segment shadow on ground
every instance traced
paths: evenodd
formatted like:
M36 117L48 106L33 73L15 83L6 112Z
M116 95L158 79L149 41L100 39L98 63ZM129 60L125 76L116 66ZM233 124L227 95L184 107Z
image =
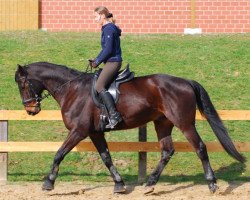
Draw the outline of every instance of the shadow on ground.
M228 183L229 185L222 195L225 195L231 192L236 188L243 184L250 181L250 177L244 177L240 176L246 171L246 165L238 162L234 162L228 166L220 168L214 172L218 180L222 180ZM205 178L203 173L199 173L195 175L183 175L171 176L165 175L161 176L159 182L171 184L183 183L187 182L192 183L185 186L181 186L174 189L176 191L182 189L191 187L196 184L206 184ZM85 173L80 174L76 173L69 173L63 172L58 174L62 180L64 176L70 176L68 175L74 176L85 177L83 176L93 177L93 180L96 180L96 182L99 182L98 177L109 177L109 173L99 173L95 174ZM132 175L126 174L122 176L127 186L127 193L132 193L136 185L138 185L137 180L137 175ZM45 177L45 174L37 173L29 174L28 175L32 177L32 181L41 181L40 177ZM23 173L12 173L8 174L9 177L14 176L26 176L27 174ZM175 191L166 191L159 192L153 195L160 195L170 193ZM71 193L74 194L80 192L78 191ZM94 189L95 187L91 188L88 188L88 190ZM109 181L111 185L113 181ZM98 187L103 187L99 185ZM234 183L237 182L237 184Z

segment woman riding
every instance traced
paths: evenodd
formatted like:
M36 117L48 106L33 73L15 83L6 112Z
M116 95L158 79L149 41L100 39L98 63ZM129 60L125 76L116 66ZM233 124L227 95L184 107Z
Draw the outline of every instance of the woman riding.
M95 8L94 12L95 16L95 20L102 28L101 43L102 49L99 54L95 59L89 61L90 66L94 68L98 67L101 63L105 63L103 69L96 83L95 88L98 94L108 111L110 120L110 127L112 128L123 120L119 112L116 110L115 103L111 95L107 90L107 88L117 74L121 67L122 63L122 54L120 45L120 41L121 29L115 25L115 21L113 18L113 16L106 7L101 6L96 8Z

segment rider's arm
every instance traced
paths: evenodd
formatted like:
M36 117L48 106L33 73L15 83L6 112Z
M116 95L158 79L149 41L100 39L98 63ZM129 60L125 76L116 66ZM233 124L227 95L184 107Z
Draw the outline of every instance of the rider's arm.
M114 36L114 32L113 29L112 29L107 28L103 30L104 36L104 43L103 48L97 57L96 56L95 62L97 65L97 66L103 62L105 62L111 55L113 51Z

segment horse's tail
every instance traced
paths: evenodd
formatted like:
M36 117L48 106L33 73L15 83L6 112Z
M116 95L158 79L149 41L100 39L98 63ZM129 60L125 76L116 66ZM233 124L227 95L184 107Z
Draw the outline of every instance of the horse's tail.
M216 136L219 140L221 144L228 154L230 155L234 158L242 163L246 161L245 157L240 154L236 149L228 133L228 132L218 114L214 106L211 101L209 96L205 89L197 82L195 81L189 81L195 93L196 97L197 105L200 112L207 120Z

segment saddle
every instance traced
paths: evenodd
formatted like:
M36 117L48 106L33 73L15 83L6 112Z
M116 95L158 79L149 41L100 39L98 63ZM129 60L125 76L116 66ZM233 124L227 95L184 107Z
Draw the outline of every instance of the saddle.
M127 82L133 79L134 77L134 72L131 72L129 66L129 64L128 63L126 67L124 70L120 71L119 71L117 76L112 82L108 88L107 91L110 93L114 100L115 104L118 102L119 98L120 91L119 90L119 85L123 83ZM109 121L108 118L108 114L106 110L104 105L99 97L97 92L95 89L96 82L102 70L103 69L99 69L95 74L93 80L91 91L91 95L94 102L97 107L101 109L101 113L100 118L101 121L100 126L102 131L109 129L111 128L107 126L107 125Z

